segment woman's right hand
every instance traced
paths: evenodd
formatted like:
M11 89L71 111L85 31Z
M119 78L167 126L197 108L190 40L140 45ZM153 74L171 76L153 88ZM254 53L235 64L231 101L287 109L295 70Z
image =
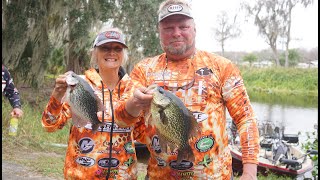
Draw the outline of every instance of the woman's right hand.
M62 99L65 94L65 93L67 89L66 76L70 73L69 71L64 74L58 76L55 81L55 85L54 89L52 93L52 96L57 100L61 102Z

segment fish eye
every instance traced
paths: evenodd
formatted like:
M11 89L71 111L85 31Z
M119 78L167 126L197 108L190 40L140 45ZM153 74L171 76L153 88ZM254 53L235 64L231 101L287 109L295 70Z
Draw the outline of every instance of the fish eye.
M159 92L162 94L164 94L164 89L160 87L159 88Z

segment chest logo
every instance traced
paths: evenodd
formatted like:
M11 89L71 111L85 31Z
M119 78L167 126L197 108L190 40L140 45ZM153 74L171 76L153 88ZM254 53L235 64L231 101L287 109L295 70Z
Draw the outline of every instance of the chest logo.
M201 138L196 142L195 147L199 152L206 152L211 149L214 145L214 141L215 142L213 137L211 136L205 136Z

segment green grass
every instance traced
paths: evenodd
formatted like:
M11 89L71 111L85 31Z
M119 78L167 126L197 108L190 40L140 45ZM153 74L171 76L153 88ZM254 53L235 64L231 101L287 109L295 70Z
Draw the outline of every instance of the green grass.
M298 95L318 97L318 68L308 69L286 68L254 68L240 67L241 73L245 82L245 85L249 92L254 91L276 94L281 95Z
M24 165L30 168L35 172L40 173L40 174L58 179L63 179L63 168L64 164L65 148L60 148L49 146L50 143L66 144L67 142L70 124L62 130L53 133L49 133L44 130L41 125L41 117L44 106L43 107L37 106L32 106L28 103L24 103L22 107L24 113L23 117L19 119L18 132L17 137L12 137L8 135L8 130L10 117L10 113L12 109L8 101L3 96L2 101L2 159L12 161L16 163Z

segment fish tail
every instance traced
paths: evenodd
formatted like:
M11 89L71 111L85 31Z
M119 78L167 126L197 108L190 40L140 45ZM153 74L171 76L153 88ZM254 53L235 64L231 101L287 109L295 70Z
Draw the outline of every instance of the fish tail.
M181 160L187 160L193 162L194 162L195 159L194 154L192 150L190 145L189 144L183 148L178 150L177 164L179 164L183 161Z

